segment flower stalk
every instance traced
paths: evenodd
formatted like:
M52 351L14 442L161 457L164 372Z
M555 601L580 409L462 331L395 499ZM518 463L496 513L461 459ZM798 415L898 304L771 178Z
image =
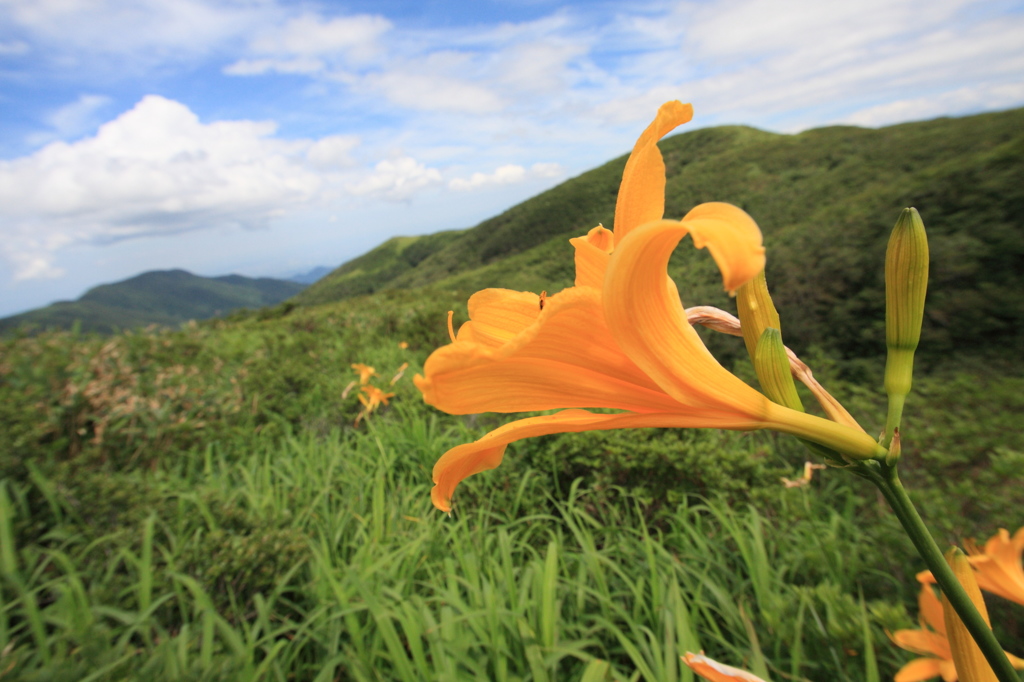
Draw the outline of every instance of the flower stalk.
M854 472L872 481L881 491L920 555L932 573L943 594L957 614L985 657L1000 682L1019 682L1019 678L991 629L977 609L956 577L926 526L898 477L897 466L876 461L855 464Z

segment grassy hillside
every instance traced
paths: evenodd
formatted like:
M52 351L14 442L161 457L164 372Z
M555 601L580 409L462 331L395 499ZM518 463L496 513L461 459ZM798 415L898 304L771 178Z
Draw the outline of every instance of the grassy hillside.
M929 230L932 247L932 280L929 291L929 311L923 337L933 357L962 347L1018 352L1024 326L1024 300L1018 294L1024 283L1024 109L960 118L911 123L874 130L839 125L787 136L734 126L695 130L670 137L661 143L668 172L666 216L681 216L697 203L714 200L731 202L747 210L761 225L769 251L767 274L791 344L800 350L821 345L846 357L872 357L881 352L883 274L878 268L892 224L904 206L918 206ZM373 291L437 284L445 289L472 291L489 286L554 291L572 282L572 250L567 240L600 223L611 227L624 156L554 188L466 231L392 240L334 272L295 298L299 304L319 303ZM713 278L714 269L706 255L680 248L672 268L687 304L730 305ZM415 245L415 257L405 255Z
M240 308L258 308L276 304L300 292L305 286L294 282L267 278L256 279L233 275L211 278L201 277L182 270L147 272L120 282L93 287L75 302L62 302L0 320L0 334L22 327L36 330L49 328L70 329L77 321L81 330L109 333L119 329L130 329L150 325L173 326L192 319L199 320L219 316Z
M0 342L0 536L4 543L0 644L11 679L181 680L420 680L579 680L590 666L610 665L604 680L693 681L677 668L678 652L701 649L732 664L764 660L772 678L835 682L887 679L912 656L890 644L884 632L914 626L917 558L868 483L837 469L818 472L808 488L785 490L778 478L796 477L808 455L795 440L774 434L655 429L553 436L514 443L501 467L464 482L453 519L430 508L430 468L440 453L509 419L504 416L449 417L426 407L409 379L446 335L444 317L453 293L428 288L417 292L390 291L321 306L267 311L165 331L101 337L60 332ZM939 374L917 377L904 423L904 479L943 544L1021 525L1024 433L1013 425L1024 405L1020 369L951 363ZM871 431L884 411L878 373L862 387L835 381L832 363L817 357L816 373ZM348 386L353 361L370 363L381 375L373 381L395 393L389 405L354 427L360 404ZM1023 641L1024 619L1018 606L999 601L989 607L1003 642ZM412 364L393 385L389 380L405 362Z
M459 238L462 233L457 231L447 231L425 236L395 237L365 254L345 263L296 296L296 302L306 305L313 305L340 300L354 296L371 293L416 268L427 258Z

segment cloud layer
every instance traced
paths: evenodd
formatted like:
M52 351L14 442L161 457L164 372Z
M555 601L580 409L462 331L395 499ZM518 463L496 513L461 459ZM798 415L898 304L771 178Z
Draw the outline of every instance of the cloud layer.
M73 143L53 142L30 156L0 163L0 201L12 233L5 235L4 251L16 266L15 279L59 275L49 264L50 252L77 243L99 243L229 225L252 227L265 226L269 217L295 203L308 201L321 187L322 179L302 162L304 152L317 158L330 157L331 140L316 144L288 143L274 138L275 124L247 121L225 121L203 124L185 105L157 96L147 96L129 111L101 127L95 136Z
M695 102L697 125L744 123L787 132L836 122L875 126L908 120L1024 105L1024 11L1011 0L873 0L842 4L803 0L656 0L634 3L514 3L515 19L487 14L492 5L388 5L387 15L370 2L353 2L348 13L331 4L292 4L276 0L0 0L0 79L5 91L0 121L8 158L0 163L0 257L20 280L61 275L56 256L79 247L159 236L272 226L310 207L344 215L363 209L429 204L435 212L493 194L510 203L625 151L661 102L677 98ZM382 240L410 223L350 220L352 226L372 225Z

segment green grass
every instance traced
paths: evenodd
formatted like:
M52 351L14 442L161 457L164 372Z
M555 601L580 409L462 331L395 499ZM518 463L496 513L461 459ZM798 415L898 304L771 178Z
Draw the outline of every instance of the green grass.
M500 417L454 418L424 406L409 379L435 344L444 342L445 291L429 296L396 292L309 309L277 310L165 332L99 337L61 332L5 341L0 356L0 438L5 444L0 501L0 671L13 680L96 680L413 680L690 680L677 656L692 649L781 680L887 680L908 656L889 644L884 631L913 626L917 558L867 484L834 469L818 473L812 488L785 491L777 479L796 474L807 455L794 440L770 434L652 430L555 436L513 444L503 466L463 483L452 519L429 504L430 470L439 453L505 420ZM1013 484L1024 443L1004 427L1024 388L1019 373L961 361L960 369L919 379L907 413L906 478L940 537L950 540L1020 525L1021 487ZM403 361L412 365L393 388L397 398L357 429L352 425L360 406L351 395L341 400L357 360L377 367L383 385ZM872 429L871 416L882 414L879 395L837 378L849 372L823 356L815 360L820 375ZM1007 642L1022 634L1020 608L994 604L994 624Z
M676 658L682 651L704 649L728 661L819 679L863 680L863 666L864 626L881 642L881 627L903 624L907 616L882 602L869 604L884 617L866 616L835 574L810 585L799 580L802 559L755 509L697 502L660 516L657 532L648 531L628 494L617 505L589 510L589 493L574 485L564 500L551 499L540 476L526 475L487 486L492 502L450 519L430 509L426 474L437 450L466 435L441 428L436 420L410 428L393 423L344 438L289 438L246 455L214 450L158 473L150 491L163 511L117 529L69 532L76 510L66 501L54 501L63 529L3 557L5 601L0 646L9 647L3 661L25 679L218 679L425 679L578 679L595 659L609 662L609 679L690 680ZM190 548L226 523L213 511L212 498L278 524L301 536L304 547L288 568L280 567L257 592L239 575L220 583L196 568ZM8 540L28 513L34 486L8 484L0 497L0 530ZM252 544L244 564L272 560ZM824 645L829 656L822 662L805 656Z

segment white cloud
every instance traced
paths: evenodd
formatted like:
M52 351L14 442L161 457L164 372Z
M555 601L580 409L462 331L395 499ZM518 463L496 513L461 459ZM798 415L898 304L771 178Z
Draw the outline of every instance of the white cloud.
M843 122L873 127L910 120L924 119L976 110L994 110L1011 107L1020 103L1024 98L1024 81L1002 85L958 88L952 91L929 96L899 100L858 110L844 117Z
M274 54L322 55L342 52L359 59L364 59L376 53L378 49L377 42L380 36L392 28L392 23L380 15L358 15L338 17L328 20L312 14L305 14L290 20L280 29L264 33L253 41L251 47L256 52Z
M862 0L856 3L825 3L814 0L728 0L712 3L687 0L677 5L670 22L662 18L645 22L646 27L663 40L674 42L686 53L703 61L722 61L740 64L750 64L782 55L817 54L820 60L804 66L812 69L827 66L830 55L841 58L849 49L925 34L934 26L948 24L962 10L978 4L975 0ZM665 33L672 26L681 27L673 33Z
M1017 0L876 0L842 4L805 0L649 0L631 3L570 3L544 16L544 4L528 3L534 20L498 23L487 12L453 22L441 3L410 11L346 14L338 3L285 2L281 0L0 0L0 54L30 54L33 58L4 59L6 72L66 105L39 115L39 101L20 103L17 89L3 95L15 125L36 116L35 129L16 128L6 154L26 154L23 141L70 140L0 164L0 250L24 277L54 275L57 250L139 235L166 234L218 225L260 225L305 203L346 202L367 210L402 211L381 203L411 200L451 217L451 204L495 207L498 196L518 201L543 180L581 171L626 151L662 101L676 98L695 103L697 125L744 123L776 130L797 130L833 122L879 125L911 119L1024 104L1024 19ZM94 133L105 105L165 86L193 98L188 104L228 120L201 123L183 104L147 100ZM282 134L272 124L250 121L252 110L281 122ZM482 190L451 203L451 191ZM555 159L567 165L532 164L535 159ZM249 76L243 84L223 76Z
M569 66L570 61L586 53L587 49L583 44L562 40L560 44L549 42L532 42L514 45L500 53L497 57L496 69L499 81L510 90L527 93L559 93L571 85L572 75Z
M92 130L99 123L98 114L101 109L110 103L110 98L102 95L81 95L74 101L57 109L46 116L45 120L51 130L31 134L28 139L29 144L36 146L58 139L72 138Z
M560 176L565 172L559 163L534 163L529 172L522 166L514 164L509 164L498 167L493 173L487 174L480 172L475 172L468 178L455 178L448 182L448 188L457 191L468 191L487 186L514 184L522 182L532 178L554 178Z
M367 76L363 82L371 89L381 93L394 103L412 110L484 114L497 112L504 108L503 99L485 85L479 85L462 78L424 69L403 69Z
M1020 37L1024 27L1024 14L988 11L983 3L972 0L867 0L863 3L830 4L804 0L730 0L712 3L689 1L677 4L669 14L619 22L629 44L639 44L646 38L651 45L616 69L622 86L608 89L610 96L596 111L607 121L615 123L628 120L631 112L651 110L659 101L676 97L694 103L699 123L746 123L784 130L797 130L845 119L849 112L890 101L926 97L963 87L1015 83L1024 66Z
M286 74L315 74L325 71L328 61L339 64L362 63L378 54L382 50L378 39L392 28L392 23L380 15L357 15L337 17L329 19L307 13L289 20L284 25L265 30L250 42L249 49L260 57L240 59L222 69L226 75L245 76L260 75L271 72Z
M371 174L363 179L349 184L347 188L352 195L377 197L390 201L407 201L420 190L439 184L442 180L440 172L436 169L428 167L411 157L403 156L397 158L383 160L378 163Z
M359 136L349 135L332 135L318 140L312 144L306 152L306 158L315 166L322 169L334 169L347 168L352 166L356 163L350 154L361 142Z
M465 191L475 189L487 185L513 184L523 181L526 177L526 169L519 165L509 164L500 167L490 174L475 172L468 179L456 178L449 182L449 188L458 191Z
M29 34L33 39L47 44L51 53L66 53L73 50L78 56L93 54L117 55L132 54L138 62L170 61L205 52L229 39L249 33L257 26L272 22L279 11L269 2L209 2L201 0L6 0L4 4L9 22ZM139 62L120 63L120 68L139 67Z
M322 71L326 65L320 60L306 57L279 59L268 58L258 59L245 59L239 60L224 68L223 72L227 75L242 76L262 75L271 72L286 74L312 74Z
M330 18L306 14L250 42L251 56L237 60L222 70L227 75L250 76L274 73L304 74L347 87L353 92L415 112L442 112L480 115L500 113L522 101L538 106L537 95L560 95L581 78L571 64L587 54L587 46L574 36L556 34L567 25L563 18L518 24L503 24L492 30L475 26L473 30L397 31L387 19L369 14Z
M0 163L0 203L5 215L4 256L15 266L17 279L53 274L48 264L54 251L74 243L107 243L123 239L229 226L260 227L289 206L310 201L323 184L320 176L305 165L304 153L325 161L340 154L339 140L287 142L274 138L274 123L243 121L221 121L204 124L185 105L157 96L147 96L129 111L101 127L95 136L71 144L55 141L30 156Z
M565 171L561 164L554 162L539 162L531 165L531 173L538 178L555 178L564 175Z

